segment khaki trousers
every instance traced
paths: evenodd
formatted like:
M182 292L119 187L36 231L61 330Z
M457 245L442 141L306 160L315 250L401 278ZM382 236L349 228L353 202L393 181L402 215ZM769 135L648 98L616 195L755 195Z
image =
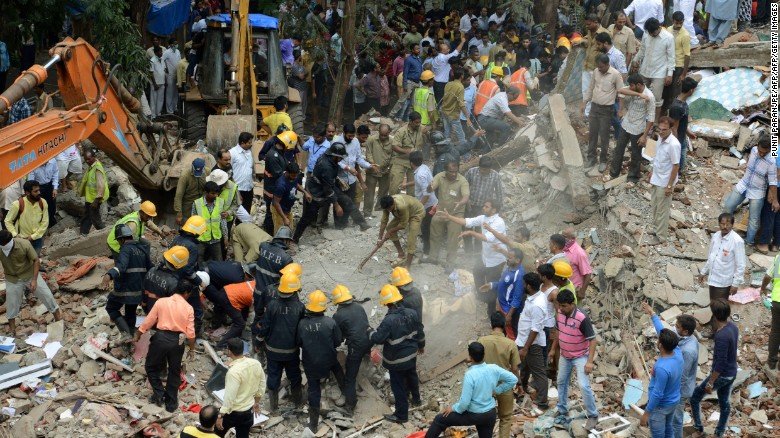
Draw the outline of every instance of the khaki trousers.
M411 167L403 165L397 163L393 163L390 172L390 178L389 185L388 194L393 195L400 193L399 187L403 182L405 176L408 183L413 181L414 177L413 170L412 172Z
M421 230L422 217L413 216L409 219L409 223L407 227L407 234L406 255L414 255L416 250L417 240ZM392 219L387 226L387 230L393 228L399 225L398 219ZM398 233L397 232L391 240L395 243L399 241Z
M363 195L363 215L367 216L371 215L372 211L380 208L375 203L375 199L379 199L388 194L390 179L390 174L385 174L381 176L378 176L367 174L365 181L367 188ZM378 193L375 193L378 187Z
M272 205L271 208L271 212L273 225L273 229L274 235L278 231L280 227L284 225L283 218ZM290 229L294 231L295 227L292 211L284 215L289 219L290 223Z
M497 402L497 414L499 422L499 429L498 438L509 438L512 424L512 419L514 404L514 395L511 389L503 393L495 395Z
M462 226L448 220L434 217L431 222L430 237L430 242L431 248L429 256L436 262L439 258L439 254L446 235L446 262L450 264L454 263L457 254L458 244L458 236L462 231Z
M668 239L668 228L672 195L666 196L665 193L665 187L654 186L652 187L651 204L652 223L657 237L664 241Z

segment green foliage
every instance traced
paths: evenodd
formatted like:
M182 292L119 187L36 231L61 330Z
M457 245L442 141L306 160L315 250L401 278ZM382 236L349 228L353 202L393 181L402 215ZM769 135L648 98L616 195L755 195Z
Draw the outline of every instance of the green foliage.
M13 65L17 65L19 61L19 49L21 45L21 36L17 26L24 21L33 24L35 31L34 35L38 49L44 49L46 42L42 40L44 36L55 35L60 31L65 13L65 5L70 0L14 0L9 2L3 1L0 7L2 24L0 28L0 40L6 42Z

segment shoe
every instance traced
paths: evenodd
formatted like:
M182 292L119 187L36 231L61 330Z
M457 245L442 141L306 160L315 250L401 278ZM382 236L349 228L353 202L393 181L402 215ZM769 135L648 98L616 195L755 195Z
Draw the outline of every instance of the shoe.
M320 410L316 408L310 407L309 412L309 422L308 426L310 431L316 433L318 429L318 424L319 420Z
M417 407L422 405L422 400L411 400L410 403L412 407Z
M585 425L585 429L588 431L594 430L598 423L598 418L594 417L589 417L586 422Z
M300 386L296 388L290 390L290 396L291 400L296 408L301 408L303 404L302 393L302 389Z
M598 171L601 173L605 172L607 167L606 163L599 163L598 167Z
M165 410L170 413L172 413L176 411L178 406L174 403L167 403L166 401L165 406Z
M354 414L356 406L355 404L346 404L344 407L345 412L347 416L352 417L354 416Z
M568 416L569 415L560 414L555 417L554 421L554 425L567 426L568 426L571 420Z
M149 402L157 406L161 407L163 406L163 402L162 398L156 395L152 395L149 399Z
M372 227L368 224L364 222L360 224L359 225L360 229L363 233Z
M384 419L391 422L399 424L403 424L407 422L409 420L407 419L401 419L399 418L394 414L390 415L384 415Z

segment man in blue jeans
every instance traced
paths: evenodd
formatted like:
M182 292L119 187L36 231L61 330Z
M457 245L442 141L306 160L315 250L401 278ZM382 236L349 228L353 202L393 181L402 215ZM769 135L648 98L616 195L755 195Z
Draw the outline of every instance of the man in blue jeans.
M714 433L718 438L724 435L730 411L730 396L731 388L737 373L737 353L739 332L737 326L732 322L728 321L730 314L730 305L726 299L716 299L711 302L710 306L715 322L715 329L713 359L711 374L695 389L691 398L692 415L695 429L700 432L704 430L702 425L700 404L705 395L716 391L720 412L720 416Z
M729 194L724 202L724 212L733 214L736 209L745 199L749 199L749 221L745 241L745 245L753 245L759 226L759 220L767 192L770 202L777 199L777 167L774 159L770 154L771 147L769 141L765 141L752 148L744 175Z
M696 376L698 369L698 362L699 344L697 338L693 335L697 325L696 319L690 315L681 315L677 318L674 330L680 338L677 348L680 352L683 358L683 364L680 388L680 401L675 408L673 416L673 420L674 438L683 438L683 426L685 407L691 396L695 387ZM644 301L642 307L644 312L650 317L656 332L660 334L664 327L659 317L654 312L651 306Z
M674 435L673 419L675 410L680 400L681 379L683 364L683 358L678 346L679 338L674 332L668 329L663 329L659 334L657 346L660 354L654 365L648 391L648 402L644 413L641 418L640 424L650 428L652 438L668 438Z
M765 201L762 208L760 221L761 227L761 232L758 237L758 241L755 247L759 252L765 253L769 251L776 251L780 245L780 204L777 199L776 192L772 186L768 186ZM757 143L766 147L771 147L770 137L767 133L762 133ZM776 168L780 168L780 155L774 159Z

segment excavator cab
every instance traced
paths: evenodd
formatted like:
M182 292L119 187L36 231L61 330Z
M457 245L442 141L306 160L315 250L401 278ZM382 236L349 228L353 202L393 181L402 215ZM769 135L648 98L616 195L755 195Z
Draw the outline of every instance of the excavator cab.
M181 96L184 125L182 136L186 141L195 142L205 138L209 150L213 152L221 148L229 148L235 145L239 133L243 131L256 133L263 118L274 112L273 101L277 96L287 96L289 101L288 112L293 120L294 130L300 132L303 127L303 117L298 90L287 86L286 69L282 61L276 18L260 14L245 14L245 19L239 10L237 14L219 14L207 18L201 60L196 71L197 86ZM231 15L239 17L239 29L234 29ZM273 133L260 132L260 137L266 137ZM231 92L237 93L238 99L231 99ZM233 41L238 37L241 41Z

